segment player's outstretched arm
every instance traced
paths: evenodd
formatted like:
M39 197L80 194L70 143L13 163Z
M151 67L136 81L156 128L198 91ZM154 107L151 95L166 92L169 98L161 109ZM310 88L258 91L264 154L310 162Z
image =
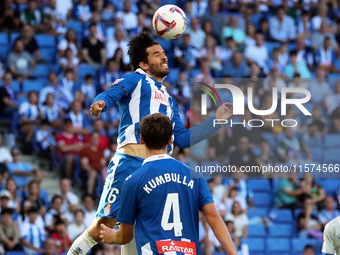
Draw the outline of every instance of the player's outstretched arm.
M234 246L233 242L227 229L223 221L218 212L214 203L208 203L210 204L206 204L203 208L202 211L206 218L208 223L211 227L216 237L228 255L237 255L237 252Z
M113 244L122 245L129 243L133 238L133 229L134 225L132 225L121 223L119 230L111 229L106 226L102 223L101 226L100 236L99 236L103 243Z
M328 224L326 224L324 231L323 243L322 248L322 255L334 255L335 253L335 247L334 242L335 236L333 232L333 227L332 227L329 222Z

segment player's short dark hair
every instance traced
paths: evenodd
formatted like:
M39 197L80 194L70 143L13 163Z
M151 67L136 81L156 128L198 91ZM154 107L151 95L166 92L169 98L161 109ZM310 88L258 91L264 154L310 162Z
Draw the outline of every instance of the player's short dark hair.
M160 43L155 42L150 35L146 32L143 32L138 35L132 38L129 43L128 46L128 54L130 57L130 61L134 69L135 70L139 68L139 63L141 62L148 63L148 55L147 48L151 47L155 45L158 45Z
M172 135L172 124L169 118L163 114L159 113L155 113L144 117L140 123L140 127L141 135L144 141L147 148L152 149L159 150L164 148L168 143Z

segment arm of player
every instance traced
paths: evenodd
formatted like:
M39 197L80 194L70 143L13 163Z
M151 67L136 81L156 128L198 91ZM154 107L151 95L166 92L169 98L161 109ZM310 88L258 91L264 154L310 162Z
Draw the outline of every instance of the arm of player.
M322 255L331 255L335 254L335 249L334 240L335 236L333 232L330 224L326 224L324 231L323 243L322 248Z
M202 123L195 126L189 129L185 128L179 116L178 111L178 106L175 100L175 109L173 121L175 124L173 131L175 137L174 142L178 147L183 148L187 148L193 145L198 143L203 140L215 133L221 126L221 124L217 124L214 128L214 122L219 119L226 120L233 116L233 111L229 108L233 105L230 103L225 103L216 110L216 114L208 119Z
M216 237L221 244L228 255L237 255L237 252L234 246L233 242L227 229L226 226L223 221L218 212L214 203L209 203L204 206L202 211L206 218L208 223L211 227Z
M111 229L109 228L103 224L101 224L100 238L104 243L122 245L129 243L133 238L133 231L134 225L127 224L121 223L119 230Z

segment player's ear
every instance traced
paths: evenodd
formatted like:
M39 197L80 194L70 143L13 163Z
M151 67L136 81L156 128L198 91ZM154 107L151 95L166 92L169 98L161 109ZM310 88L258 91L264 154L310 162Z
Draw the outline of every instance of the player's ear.
M172 135L169 140L167 145L170 146L172 145Z
M145 144L144 140L143 139L142 135L140 135L140 144Z
M140 62L139 65L140 68L145 71L148 70L149 67L147 63L145 62Z

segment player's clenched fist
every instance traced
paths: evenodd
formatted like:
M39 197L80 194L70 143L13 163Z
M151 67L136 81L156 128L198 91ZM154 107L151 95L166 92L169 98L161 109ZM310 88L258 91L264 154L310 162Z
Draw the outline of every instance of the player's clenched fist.
M95 117L99 117L99 116L101 112L105 106L105 101L101 100L100 100L96 102L91 105L91 110L90 108L91 114Z
M101 229L100 232L100 236L99 236L103 243L113 244L112 243L112 242L116 234L117 230L108 228L108 227L103 224L100 225Z

